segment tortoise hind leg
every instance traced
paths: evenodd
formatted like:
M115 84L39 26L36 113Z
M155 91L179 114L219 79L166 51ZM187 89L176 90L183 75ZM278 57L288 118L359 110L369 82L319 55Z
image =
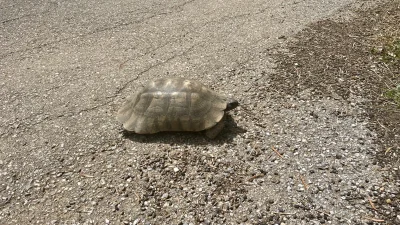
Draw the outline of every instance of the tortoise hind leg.
M225 115L216 125L206 130L205 129L205 134L208 138L213 139L222 131L225 126Z

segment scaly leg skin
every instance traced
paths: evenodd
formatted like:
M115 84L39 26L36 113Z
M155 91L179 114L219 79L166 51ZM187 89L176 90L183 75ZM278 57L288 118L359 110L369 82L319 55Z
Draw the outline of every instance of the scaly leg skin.
M213 139L222 131L225 126L225 115L215 126L210 128L205 131L205 134L208 138Z

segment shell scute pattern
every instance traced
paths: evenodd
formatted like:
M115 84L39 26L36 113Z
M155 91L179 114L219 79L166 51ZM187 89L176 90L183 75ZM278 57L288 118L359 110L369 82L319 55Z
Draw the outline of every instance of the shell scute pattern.
M129 98L122 108L118 111L117 120L121 122L126 130L141 134L152 133L156 133L162 131L200 131L212 127L221 120L224 115L227 104L226 99L206 87L197 81L188 80L181 78L163 78L151 82L145 87Z

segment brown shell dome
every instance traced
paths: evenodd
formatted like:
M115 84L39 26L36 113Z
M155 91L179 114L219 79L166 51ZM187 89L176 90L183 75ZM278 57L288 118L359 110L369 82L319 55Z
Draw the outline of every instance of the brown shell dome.
M118 112L117 116L117 120L123 124L124 129L140 134L147 134L156 133L162 131L199 131L208 129L214 126L223 118L227 104L227 99L206 87L201 83L197 81L180 78L163 78L149 82L145 87L134 94L130 97Z

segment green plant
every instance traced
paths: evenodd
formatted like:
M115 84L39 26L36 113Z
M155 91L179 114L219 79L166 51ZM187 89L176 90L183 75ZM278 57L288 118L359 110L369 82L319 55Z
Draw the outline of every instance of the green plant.
M398 86L394 88L387 91L386 91L384 95L388 98L394 101L398 106L399 108L400 106L400 84L398 85L396 85Z
M381 59L385 62L396 62L400 61L400 38L388 38L385 42L383 46L376 47L372 49L372 52L381 56Z

